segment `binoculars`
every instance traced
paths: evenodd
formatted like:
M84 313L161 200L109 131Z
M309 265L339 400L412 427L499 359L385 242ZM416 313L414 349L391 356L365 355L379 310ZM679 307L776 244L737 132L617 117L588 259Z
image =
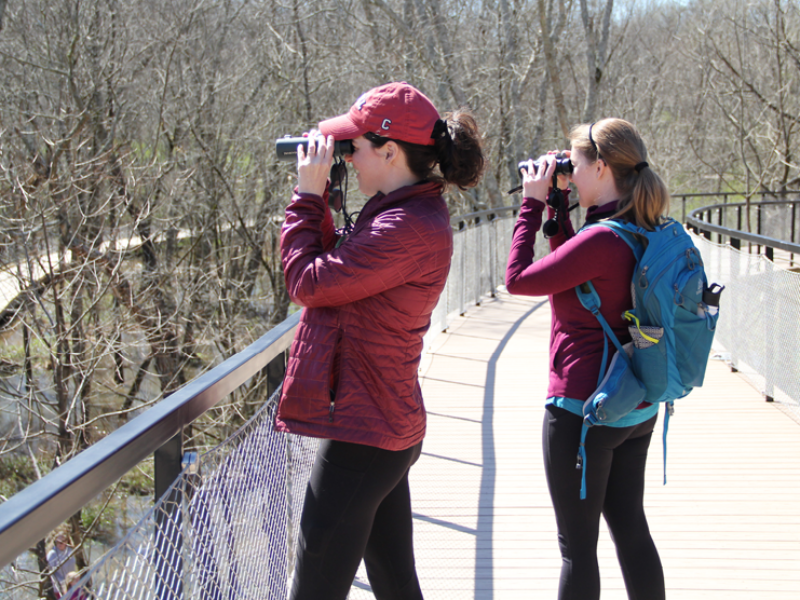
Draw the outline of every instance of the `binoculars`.
M554 173L555 175L562 174L571 174L573 171L573 165L570 159L560 153L556 155L555 161L556 165ZM544 158L540 158L534 162L534 169L536 173L540 168L548 166ZM518 162L518 171L524 168L527 170L528 166L528 160Z
M304 151L308 152L308 137L294 137L286 135L285 137L276 139L276 150L277 158L282 161L292 161L296 160L297 154L297 147L302 146ZM334 143L334 157L339 157L352 154L354 150L352 140L336 140Z

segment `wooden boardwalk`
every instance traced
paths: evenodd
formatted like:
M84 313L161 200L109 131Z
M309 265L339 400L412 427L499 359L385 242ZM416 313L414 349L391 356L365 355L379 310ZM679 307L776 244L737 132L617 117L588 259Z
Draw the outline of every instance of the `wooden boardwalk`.
M429 414L429 428L419 463L412 470L412 489L418 568L426 598L481 599L556 598L560 563L553 513L543 472L540 439L547 382L550 309L545 298L521 298L503 294L472 309L434 340L431 353L424 358L421 380ZM677 403L668 438L668 485L662 486L661 416L649 455L646 507L650 525L664 565L668 599L800 599L800 425L776 404L765 403L759 393L721 361L711 360L703 387ZM611 540L604 529L599 547L603 600L627 599ZM367 588L362 571L355 587Z

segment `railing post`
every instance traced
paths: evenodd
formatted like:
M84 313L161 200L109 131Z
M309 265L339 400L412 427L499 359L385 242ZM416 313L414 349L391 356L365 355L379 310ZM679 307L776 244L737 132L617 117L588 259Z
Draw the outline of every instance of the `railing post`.
M780 363L774 359L779 351L776 336L776 325L781 322L778 301L780 290L772 290L766 296L762 313L764 320L765 337L764 356L764 393L766 402L774 401L775 366ZM766 246L770 260L766 265L766 275L769 281L774 271L774 264L772 260L772 247Z
M796 214L797 202L793 202L791 210L791 222L790 226L791 230L790 235L790 240L793 244L795 243L796 227ZM790 253L790 268L794 266L794 253Z
M468 223L465 220L464 234L463 232L464 242L461 249L460 262L460 271L459 294L458 302L460 315L464 315L466 311L466 260L469 232L470 228Z
M759 203L756 207L757 219L757 234L762 236L762 213L761 206ZM757 253L760 254L761 250L761 246L759 243L757 246Z
M488 232L489 236L489 277L490 297L494 298L496 294L495 293L498 283L496 279L497 277L497 239L498 235L497 228L497 224L498 220L496 215L491 215L487 225L489 228Z
M285 350L268 363L266 367L267 398L271 397L272 395L282 383L285 375L287 362L288 350Z
M481 297L481 262L483 234L484 232L480 217L476 218L475 233L476 240L473 246L473 253L472 268L474 269L473 278L474 287L472 291L473 298L472 303L479 306Z
M183 498L183 493L179 486L169 489L180 475L182 468L182 430L154 452L155 501L168 494L162 504L162 508L156 511L155 517L154 550L156 554L153 561L156 565L155 597L159 600L179 600L183 598L183 571L182 548L183 544L181 507Z

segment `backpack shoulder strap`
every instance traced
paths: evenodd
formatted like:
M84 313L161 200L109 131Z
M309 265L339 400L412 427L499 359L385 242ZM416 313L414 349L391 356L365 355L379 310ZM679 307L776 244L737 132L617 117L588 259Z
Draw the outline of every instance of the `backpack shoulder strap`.
M581 304L596 317L605 333L604 340L604 350L598 382L604 377L608 360L608 340L611 340L624 359L628 362L628 357L617 337L606 320L600 312L601 299L590 280L574 288ZM584 225L580 231L593 227L604 226L616 232L629 246L634 254L636 261L640 260L644 252L644 246L636 237L643 235L634 224L608 219Z
M587 229L591 227L602 226L610 229L626 242L631 249L637 262L640 261L646 248L647 238L646 231L635 225L627 222L613 219L607 219L585 225L583 229Z

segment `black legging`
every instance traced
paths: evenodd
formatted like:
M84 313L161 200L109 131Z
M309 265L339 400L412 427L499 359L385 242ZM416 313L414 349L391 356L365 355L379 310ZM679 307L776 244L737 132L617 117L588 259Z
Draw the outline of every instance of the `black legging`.
M297 548L297 561L291 595L291 600L345 600L363 556L372 590L377 600L422 600L422 596L415 568L408 471L420 456L422 443L403 451L390 451L364 445L324 440L320 445L307 488Z
M649 530L643 506L645 465L651 437L657 416L636 426L621 428L595 426L589 430L586 440L587 463L586 468L587 495L585 500L580 499L581 471L575 467L582 422L579 416L549 404L546 411L543 426L543 445L546 475L555 511L562 559L558 600L597 600L600 596L600 582L597 552L600 514L605 518L615 546L630 600L661 600L665 598L664 576L659 556Z

